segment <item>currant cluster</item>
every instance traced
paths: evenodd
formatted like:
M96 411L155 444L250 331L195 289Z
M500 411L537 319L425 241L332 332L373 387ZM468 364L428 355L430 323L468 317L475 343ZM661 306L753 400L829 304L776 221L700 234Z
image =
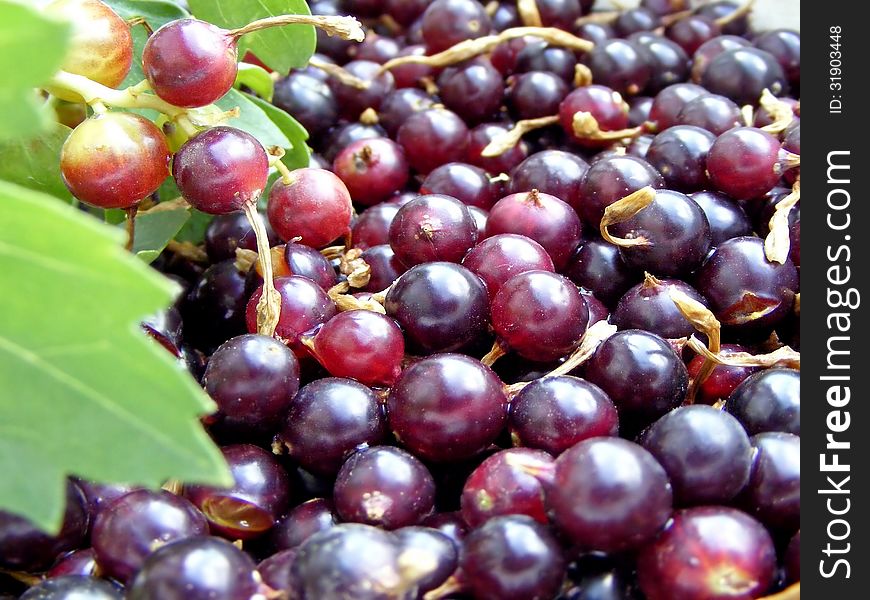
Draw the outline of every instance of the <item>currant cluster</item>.
M236 483L227 489L171 482L160 491L70 479L63 531L50 537L20 517L0 512L0 568L42 578L21 597L162 599L507 599L752 600L799 583L800 495L800 103L800 35L792 30L751 31L745 4L723 0L692 7L687 0L642 0L638 8L592 12L592 1L314 0L312 14L357 16L367 26L366 40L358 44L320 33L312 64L277 79L273 104L295 116L310 133L311 165L268 178L275 161L252 135L224 125L195 131L177 148L150 120L100 106L73 131L62 152L63 179L78 198L95 206L129 208L152 196L170 173L188 204L212 215L201 255L167 249L153 266L186 287L176 304L142 325L200 381L218 409L202 421L222 452ZM238 34L187 18L151 34L142 58L149 91L173 107L199 108L223 96L236 79ZM73 57L64 69L113 87L130 68L129 28L97 0L57 0L55 10L89 9L111 35Z

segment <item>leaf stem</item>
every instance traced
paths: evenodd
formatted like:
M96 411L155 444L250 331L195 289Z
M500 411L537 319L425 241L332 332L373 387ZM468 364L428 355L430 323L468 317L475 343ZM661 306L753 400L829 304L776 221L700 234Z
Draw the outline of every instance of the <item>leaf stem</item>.
M312 25L321 29L331 36L337 36L342 39L360 42L364 40L365 34L360 23L356 18L348 16L302 15L280 15L261 19L248 24L243 27L229 31L229 35L235 38L251 33L274 27L295 24Z

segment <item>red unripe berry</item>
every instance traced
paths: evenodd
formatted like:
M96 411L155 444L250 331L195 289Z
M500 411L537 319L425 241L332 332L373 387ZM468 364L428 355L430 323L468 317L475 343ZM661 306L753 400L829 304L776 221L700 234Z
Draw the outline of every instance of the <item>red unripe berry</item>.
M137 203L157 190L169 174L170 153L163 133L151 122L136 114L111 112L93 116L76 127L64 143L61 152L61 172L65 183L75 197L86 203L103 208L127 208Z
M123 82L131 67L133 54L133 42L129 25L105 3L99 0L56 0L44 8L46 13L69 21L73 27L73 35L71 44L61 68L65 71L86 77L108 87L115 88ZM58 89L51 89L53 94L65 100L76 102L82 101L78 94Z
M335 174L322 169L305 168L292 171L290 183L285 183L281 178L276 181L270 191L267 209L268 218L274 230L285 241L301 236L301 243L316 248L320 248L349 232L352 208L350 194L344 183Z
M142 59L144 73L154 92L162 99L176 106L189 108L203 106L213 103L229 91L235 80L238 68L238 49L235 39L226 31L212 24L192 18L171 21L157 30L148 40L144 48Z

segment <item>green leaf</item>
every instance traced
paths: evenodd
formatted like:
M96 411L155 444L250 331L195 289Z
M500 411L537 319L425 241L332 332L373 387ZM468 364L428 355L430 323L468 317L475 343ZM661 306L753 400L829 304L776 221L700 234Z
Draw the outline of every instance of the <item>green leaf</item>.
M60 173L60 154L62 146L72 129L54 122L47 131L33 138L0 140L0 179L19 184L30 189L43 192L69 203L74 203L75 200L62 180Z
M225 124L246 131L258 139L265 147L278 146L282 148L289 148L291 144L284 132L267 115L255 97L243 93L232 89L214 104L225 112L238 106L241 112L239 117L227 120Z
M0 138L14 139L20 137L31 138L50 124L50 113L33 89L46 83L61 66L70 37L70 28L69 24L52 19L21 3L0 0L0 80L3 84L0 88Z
M165 179L157 191L158 197L161 202L172 200L180 197L181 195L176 183L174 177L170 176Z
M126 20L137 18L143 18L154 31L168 22L189 16L189 13L176 3L165 0L102 0L105 4L109 5L117 14Z
M285 111L259 98L248 95L246 96L263 111L282 132L291 144L283 147L287 150L284 156L281 161L291 169L307 167L310 160L310 152L305 142L308 138L308 134L301 124Z
M253 64L242 62L238 64L238 73L234 85L237 89L242 86L246 86L267 102L271 102L274 90L274 81L268 72L263 68Z
M190 16L188 12L176 4L163 0L103 0L124 19L143 18L154 31L169 22ZM134 45L132 65L130 71L124 81L119 87L122 89L140 83L144 78L141 61L142 54L148 35L146 28L140 24L131 29ZM156 111L149 111L149 116L156 116Z
M184 368L166 351L148 339L138 326L142 318L166 307L178 292L178 287L120 248L123 233L43 194L0 181L0 288L15 292L0 295L0 474L0 508L21 514L47 530L57 531L62 521L65 479L70 473L97 481L133 483L156 487L169 478L223 485L232 482L223 459L196 418L213 410L213 404Z
M121 209L103 209L103 216L104 222L110 225L119 225L125 222L126 216L126 212Z
M133 252L147 263L153 261L176 235L190 218L190 212L185 209L168 210L144 213L136 217Z
M315 50L316 38L314 27L309 25L288 25L271 28L246 35L240 40L239 49L241 58L249 50L271 69L285 74L292 68L299 68L305 66ZM259 0L253 1L231 0L189 0L189 4L195 16L228 29L240 28L252 22L263 18L285 14L311 14L305 0Z
M205 232L209 224L213 220L214 216L194 209L190 209L190 215L189 219L174 238L181 242L187 241L196 245L203 243L205 236Z

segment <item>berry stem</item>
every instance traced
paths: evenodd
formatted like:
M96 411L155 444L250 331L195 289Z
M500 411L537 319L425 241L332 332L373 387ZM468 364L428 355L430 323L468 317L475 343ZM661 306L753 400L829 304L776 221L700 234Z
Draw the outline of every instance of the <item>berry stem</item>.
M496 340L493 344L491 349L485 356L481 358L481 363L486 366L491 367L500 358L507 354L507 349L502 341Z
M748 14L751 10L756 0L748 0L742 5L729 14L720 18L715 21L719 27L723 27L740 18Z
M244 212L255 233L258 250L258 257L264 281L263 293L257 305L257 325L258 333L269 336L273 336L280 316L281 304L281 299L274 285L274 276L268 237L262 216L257 209L256 198L244 204Z
M293 178L289 169L281 160L285 154L284 149L276 146L268 149L267 153L269 156L269 166L275 168L281 177L282 181L285 185L291 185L293 181Z
M594 12L576 19L573 26L576 28L586 24L609 24L614 22L619 17L620 13L619 11L603 11L599 12Z
M312 57L309 61L309 65L322 71L338 80L342 84L362 90L369 89L371 82L363 80L353 75L339 65L325 62Z
M0 569L0 574L6 575L13 579L30 587L37 585L43 581L41 577L20 571L16 571L4 569Z
M91 106L101 103L112 107L125 108L154 109L175 119L186 113L185 109L177 107L166 102L155 95L142 93L138 85L129 87L123 90L116 90L91 80L86 77L60 70L56 73L50 82L50 86L63 89L79 95Z
M599 344L617 332L617 327L601 320L589 327L584 334L581 340L580 346L561 364L546 375L546 377L565 375L584 363L592 356Z
M142 17L133 17L126 21L127 25L131 28L137 26L142 26L146 31L148 37L153 36L154 31L148 23L146 19Z
M590 86L593 82L593 76L590 68L582 63L578 63L575 67L575 70L573 82L575 88Z
M130 252L133 251L135 235L135 222L138 211L138 204L134 204L126 209L126 231L127 235L126 250Z
M535 27L542 27L543 25L542 19L535 0L516 0L517 11L524 26Z
M572 127L573 131L578 138L591 140L614 141L636 137L643 133L643 127L637 127L610 131L606 130L601 130L597 120L590 112L579 111L573 115Z
M754 106L746 104L740 109L741 117L743 121L744 126L749 127L753 127L754 119L755 117L754 112Z
M652 203L655 198L655 190L650 186L646 186L608 206L600 223L600 231L603 239L617 246L624 247L649 245L649 241L641 236L630 239L619 238L611 235L608 230L608 226L628 220Z
M525 473L537 479L546 485L550 485L554 484L555 468L553 461L545 461L535 457L514 453L505 456L505 463L511 467L519 469Z
M387 294L388 294L395 284L395 281L386 288L380 292L376 293L372 295L372 300L381 304L385 302Z
M261 19L248 24L241 28L229 31L229 35L235 38L251 33L274 27L295 24L312 25L321 29L331 36L336 36L342 39L360 42L364 40L365 34L360 23L356 18L348 16L300 15L280 15Z
M508 131L498 135L481 151L481 156L489 158L499 156L517 145L523 136L528 132L558 123L559 119L558 115L553 115L539 118L518 121L514 127Z
M174 121L178 126L189 138L193 137L199 133L199 129L194 125L186 114L181 114Z
M102 102L98 101L94 101L88 105L90 105L95 114L104 114L109 111L106 106Z
M512 39L530 36L539 38L554 46L558 46L581 52L588 52L594 47L593 43L557 28L547 27L517 27L504 30L498 34L462 41L443 51L432 55L410 55L398 57L388 61L381 67L380 71L384 72L405 64L422 64L438 68L465 61L476 56L490 52L498 45Z
M761 108L765 109L773 119L773 122L761 128L764 131L776 135L784 131L793 121L795 117L794 112L790 106L777 98L766 88L763 91L759 101Z
M696 9L685 9L687 10L680 11L663 16L660 20L660 22L663 27L667 27L677 22L695 14Z
M448 579L437 588L431 590L423 595L423 600L440 600L462 591L465 589L463 585L458 580L455 575L451 575Z

